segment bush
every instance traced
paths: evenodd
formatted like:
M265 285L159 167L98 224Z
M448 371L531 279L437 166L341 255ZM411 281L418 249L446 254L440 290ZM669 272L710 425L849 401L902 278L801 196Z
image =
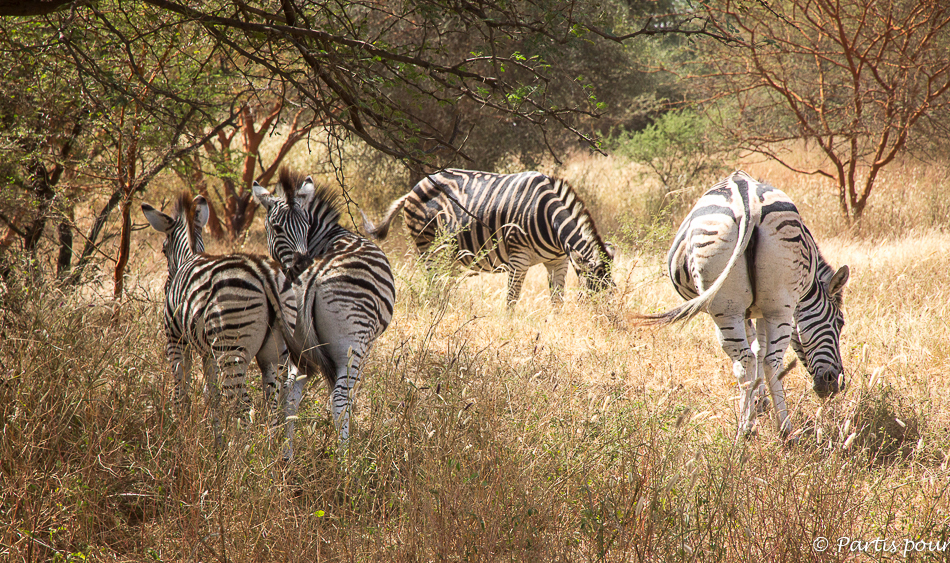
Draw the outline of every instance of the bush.
M716 136L704 117L689 108L665 112L652 123L640 132L624 132L610 138L608 142L616 154L645 166L661 181L661 188L650 195L648 206L653 215L676 215L683 208L688 208L695 198L719 178L729 171L730 166L723 164L734 159L723 139Z

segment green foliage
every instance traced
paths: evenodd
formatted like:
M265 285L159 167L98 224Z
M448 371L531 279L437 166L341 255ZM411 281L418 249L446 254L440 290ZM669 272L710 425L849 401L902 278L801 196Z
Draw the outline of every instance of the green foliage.
M648 167L660 181L660 189L652 193L647 208L655 215L677 214L682 207L690 205L696 197L730 169L727 163L735 157L725 140L718 137L703 115L688 108L664 112L651 124L639 132L622 132L608 140L616 154Z

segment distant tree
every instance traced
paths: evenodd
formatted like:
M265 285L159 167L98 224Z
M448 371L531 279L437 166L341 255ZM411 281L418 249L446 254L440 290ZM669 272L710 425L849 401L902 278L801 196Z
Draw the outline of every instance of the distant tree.
M950 6L945 0L783 0L775 2L753 2L745 0L719 0L708 4L707 20L725 41L704 43L696 50L703 67L692 74L707 86L710 113L724 132L732 134L736 147L763 154L795 171L827 177L836 183L841 214L850 221L860 220L882 170L923 133L922 125L935 118L943 119L950 111ZM819 165L797 162L784 150L790 141L804 141L825 156Z

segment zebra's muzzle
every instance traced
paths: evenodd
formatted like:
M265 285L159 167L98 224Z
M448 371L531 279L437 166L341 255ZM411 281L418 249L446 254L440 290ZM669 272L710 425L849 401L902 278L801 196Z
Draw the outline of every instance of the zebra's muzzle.
M821 398L826 398L845 389L845 380L844 373L825 372L815 375L813 388L816 394Z

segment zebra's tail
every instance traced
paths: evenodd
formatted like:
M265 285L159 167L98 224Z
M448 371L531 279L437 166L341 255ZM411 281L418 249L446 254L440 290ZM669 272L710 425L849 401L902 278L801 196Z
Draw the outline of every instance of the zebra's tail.
M392 221L396 215L404 206L412 191L402 197L394 201L390 206L381 222L378 226L374 226L373 224L362 210L360 210L363 220L363 227L367 234L374 239L379 240L385 239L387 235Z
M739 234L736 246L725 268L711 286L698 296L677 307L663 313L644 315L637 314L633 316L633 324L640 326L664 326L691 319L701 312L716 295L729 275L738 259L746 251L759 219L760 209L756 206L742 216L739 223Z
M333 361L325 352L322 346L306 345L306 348L291 330L284 315L283 307L275 287L270 284L265 284L265 290L267 297L277 314L275 323L278 327L286 345L291 359L299 370L310 376L320 373L332 383L336 376L336 369Z

